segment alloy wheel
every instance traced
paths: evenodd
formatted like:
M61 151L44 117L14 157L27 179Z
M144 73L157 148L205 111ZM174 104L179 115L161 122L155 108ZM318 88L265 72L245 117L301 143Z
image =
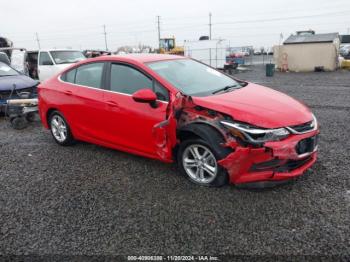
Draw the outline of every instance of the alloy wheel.
M213 154L210 149L203 145L197 144L192 144L185 149L183 153L182 160L184 169L189 177L194 181L200 184L208 184L212 182L216 178L218 170L216 158Z
M57 115L54 115L51 120L51 127L52 133L55 139L60 142L64 142L67 138L67 126L64 120L61 116Z

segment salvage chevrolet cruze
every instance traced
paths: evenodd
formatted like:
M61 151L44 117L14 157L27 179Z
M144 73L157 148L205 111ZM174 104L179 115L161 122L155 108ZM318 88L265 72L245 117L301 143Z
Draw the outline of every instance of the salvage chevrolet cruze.
M221 186L227 183L243 186L247 185L266 186L294 179L302 174L315 163L317 156L317 137L319 130L316 118L305 105L286 95L266 87L238 80L206 65L185 57L153 54L146 55L107 56L86 60L72 66L39 86L39 109L43 125L50 130L55 141L61 145L72 145L76 139L168 162L177 162L181 172L193 182L204 186Z

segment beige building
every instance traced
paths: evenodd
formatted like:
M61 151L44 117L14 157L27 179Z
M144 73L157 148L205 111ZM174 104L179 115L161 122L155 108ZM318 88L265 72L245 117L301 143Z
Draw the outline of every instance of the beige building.
M279 69L297 72L308 72L318 70L333 71L337 69L338 65L338 58L340 42L339 35L338 33L321 34L316 34L312 31L305 32L297 32L297 35L292 35L280 46L274 46L274 59L275 63Z

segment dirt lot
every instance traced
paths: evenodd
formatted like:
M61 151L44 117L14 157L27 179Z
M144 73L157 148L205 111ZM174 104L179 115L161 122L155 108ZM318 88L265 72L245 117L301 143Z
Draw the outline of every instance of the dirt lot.
M350 254L350 72L296 74L292 73L278 73L272 78L266 78L262 67L255 67L253 71L236 74L239 78L267 85L304 101L316 114L321 125L319 162L297 182L268 190L258 191L239 190L232 186L215 189L197 187L179 175L173 166L124 153L84 143L80 143L72 147L60 147L54 143L48 131L44 130L38 121L23 131L14 131L4 119L0 121L0 254L67 254L112 255L199 254L304 254L327 255Z

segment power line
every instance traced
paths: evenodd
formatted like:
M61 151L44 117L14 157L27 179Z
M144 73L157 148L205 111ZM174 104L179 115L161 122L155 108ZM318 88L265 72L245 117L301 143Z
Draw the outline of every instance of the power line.
M160 38L161 39L160 24L160 16L157 16L157 21L158 35L158 39L159 51L160 53L161 46L161 42Z
M210 37L212 37L212 25L218 25L219 29L222 30L228 29L232 30L233 25L239 26L239 24L252 24L251 27L253 28L261 27L261 25L253 26L254 23L268 22L277 21L286 21L294 19L307 18L313 18L318 17L327 16L327 20L331 17L343 15L347 15L350 11L335 12L331 12L319 14L303 16L299 16L281 17L266 19L246 20L226 22L222 22L212 23L211 19L213 14L209 13L209 29ZM94 33L88 33L87 31L85 35L79 36L77 34L69 33L70 30L65 30L66 34L60 34L62 37L57 36L53 38L49 37L48 39L45 38L46 33L43 38L39 39L39 34L35 32L37 45L40 47L41 41L66 38L79 37L90 38L94 39ZM146 33L152 33L156 31L154 29L150 30L131 30L122 32L118 31L113 32L112 37L110 29L108 32L109 37L113 39L118 38L123 38L118 34L130 34L139 32ZM203 33L205 26L207 29L208 23L207 25L204 20L203 23L198 25L176 26L173 24L169 27L166 25L162 32L171 30L203 27ZM160 27L161 17L157 15L158 33L158 44L160 48L161 27ZM108 48L107 43L107 38L106 25L103 25L105 39L105 43L106 49ZM226 25L231 28L223 28L222 25ZM81 29L80 32L85 33ZM294 28L298 25L293 25ZM93 26L89 29L92 30ZM321 25L318 22L317 25ZM350 31L349 27L347 30ZM145 29L146 25L144 24ZM240 27L241 29L244 27Z
M97 30L94 32L86 32L82 34L77 34L72 33L60 34L60 36L53 37L49 36L40 38L41 41L45 41L65 39L71 39L72 37L81 38L95 38L94 34L98 34ZM124 37L119 34L126 34L137 33L150 34L156 31L153 29L148 30L126 31L108 31L109 39L115 37L121 38ZM266 25L261 24L259 25L238 25L240 24L234 25L230 24L226 27L222 27L226 25L221 25L217 28L221 31L231 30L237 28L241 29L258 28L266 28ZM208 26L204 23L202 24L198 24L186 26L177 26L165 27L167 28L162 27L162 32L167 31L179 30L186 31L186 29L191 30L194 28L204 28ZM344 24L345 21L341 22L333 23L332 22L322 23L318 23L314 22L310 23L294 24L283 25L279 24L278 26L279 28L286 27L291 28L291 26L295 27L299 26L303 26L310 27L321 25ZM26 40L31 42L32 38L16 38L23 42ZM339 18L339 15L336 17ZM342 14L347 15L348 14Z
M211 41L212 37L212 14L210 11L209 16L209 38Z
M106 51L108 51L107 38L106 26L104 24L103 26L104 31L103 35L104 33L105 45Z
M310 18L323 16L327 15L344 14L348 14L350 11L350 10L346 10L348 11L337 12L333 12L320 14L312 15L299 16L285 17L276 18L266 19L250 20L246 20L227 22L220 22L214 24L232 24L249 23L268 22L276 21L289 20L304 18Z
M36 40L38 45L39 51L41 49L40 44L40 42L39 37L37 32L36 35Z
M269 10L262 12L257 12L249 13L252 15L261 14L268 15L266 14L279 13L284 12L284 14L290 13L294 13L300 11L304 11L313 12L317 10L323 10L327 9L328 10L332 8L338 8L338 6L343 9L344 5L349 1L345 0L342 2L339 0L334 3L321 3L317 5L318 6L309 10L304 8L300 9L291 9L285 10L285 6L283 9L277 9ZM86 26L76 25L64 25L60 24L58 29L52 30L51 27L50 31L45 31L45 35L50 34L57 34L57 32L63 32L80 30L82 29L86 31L95 28L95 30L98 30L99 26L93 25ZM133 26L138 27L142 24L143 25L146 23L151 23L150 19L146 19L134 20L131 22L122 21L117 23L107 24L109 28L114 25L126 27ZM177 17L165 17L167 18L161 17L165 21L174 21L179 20L183 21L185 19L193 19L204 18L208 16L199 16ZM228 17L232 17L232 14L220 14L220 18ZM33 34L26 30L21 33L19 32L17 33L22 35L27 34ZM87 19L93 16L83 16ZM41 35L44 32L40 31ZM69 29L62 29L67 28Z
M308 18L315 17L332 14L340 14L338 13L348 14L349 10L345 12L341 12L329 13L319 14L313 15L303 16L285 17L268 19L250 20L245 20L229 22L218 22L213 24L226 24L247 23L251 23L266 22L280 20L286 20L302 18ZM73 29L69 30L56 30L53 32L46 32L45 35L54 34L55 34L55 36L60 32L64 32L63 35L66 35L67 32L76 32L77 30L78 29ZM177 24L181 26L181 27L177 26L172 26L168 28L170 29L180 29L185 28L196 27L194 24L182 26L183 22L182 24ZM85 27L87 28L83 31L97 30L93 28L97 27L93 26L89 28ZM129 31L125 31L125 33L130 33L130 29ZM73 33L71 34L75 35L77 34ZM122 33L120 32L114 32L117 33ZM203 26L204 24L205 23L201 24ZM172 23L168 23L166 24L170 24ZM138 26L139 30L140 26ZM142 32L141 30L138 32ZM222 17L224 16L219 16ZM137 25L132 25L135 26ZM199 24L198 27L200 26Z

